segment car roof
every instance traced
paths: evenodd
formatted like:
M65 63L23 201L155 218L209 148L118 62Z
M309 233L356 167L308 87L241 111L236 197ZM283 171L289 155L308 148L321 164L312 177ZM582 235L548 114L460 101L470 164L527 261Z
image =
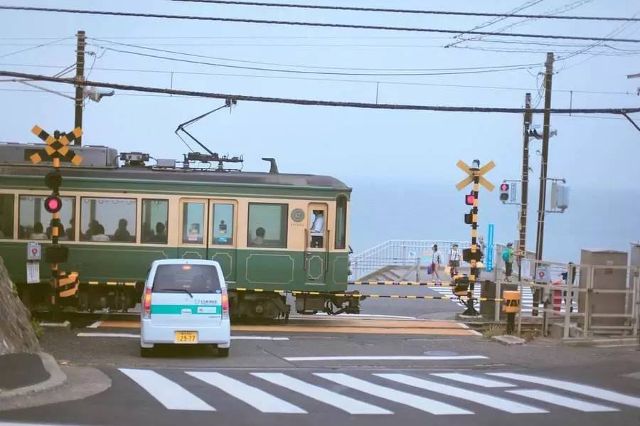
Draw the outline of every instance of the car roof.
M186 264L197 265L207 265L216 267L220 267L219 262L211 260L195 259L163 259L161 260L155 260L151 266L168 265L182 265Z

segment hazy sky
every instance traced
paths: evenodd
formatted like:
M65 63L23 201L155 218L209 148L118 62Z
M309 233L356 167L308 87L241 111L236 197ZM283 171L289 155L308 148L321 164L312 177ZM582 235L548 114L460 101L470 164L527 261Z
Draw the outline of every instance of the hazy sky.
M601 46L586 42L493 37L463 42L452 48L442 47L455 40L444 34L311 28L9 11L0 11L0 69L52 75L75 62L75 31L85 29L88 39L87 73L92 80L236 94L370 102L410 104L521 107L527 90L538 103L546 50L557 52L552 101L553 107L638 107L640 79L626 79L628 74L640 73L640 43L607 43ZM464 176L455 166L456 160L494 160L498 166L487 176L494 182L520 176L522 115L517 114L453 113L382 111L240 102L232 111L218 111L190 129L213 150L234 155L244 154L246 170L269 170L259 157L276 156L281 172L327 174L353 185L410 184L426 191L418 196L428 201L430 187L444 187L455 193L454 184ZM607 204L606 189L612 186L640 197L637 181L640 152L640 133L624 119L607 116L555 116L551 120L559 135L551 139L549 177L564 177L572 187L572 196ZM84 144L111 145L122 151L148 151L155 157L179 158L187 149L173 133L178 124L220 105L222 101L118 92L98 103L87 101L84 118ZM319 11L212 5L163 1L1 1L5 4L288 20L297 20L469 30L492 18ZM36 141L29 131L35 123L46 129L72 129L74 102L18 83L2 82L0 88L3 110L1 141ZM640 11L638 1L583 0L503 1L352 1L350 5L442 10L507 12L530 3L521 13L554 13L568 5L580 6L564 14L631 17ZM607 36L640 39L640 23L561 21L506 19L481 28L492 32L518 22L506 32ZM434 69L455 69L527 64L527 69L498 72L433 76L358 76L279 73L193 64L120 53L107 48L239 66L347 73L383 73L430 72ZM110 41L208 56L201 58L114 45ZM636 208L615 218L635 230L640 221ZM532 179L538 179L540 142L532 142ZM508 208L515 225L515 208L500 206L496 194L483 196L492 209ZM63 41L20 53L12 52L65 37ZM299 3L343 5L337 0L303 0ZM45 87L72 94L70 86L40 83ZM432 206L446 215L454 206ZM605 197L589 198L592 190ZM542 116L534 116L534 123L542 124ZM465 208L456 204L456 214ZM360 212L374 206L359 206ZM584 54L571 55L589 47Z

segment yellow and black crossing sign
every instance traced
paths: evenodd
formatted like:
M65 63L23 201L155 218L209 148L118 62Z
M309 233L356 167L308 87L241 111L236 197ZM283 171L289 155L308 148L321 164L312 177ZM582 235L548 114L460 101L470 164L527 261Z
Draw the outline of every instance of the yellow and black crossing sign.
M82 157L69 148L69 143L82 136L82 129L78 127L68 134L56 132L52 135L51 135L37 125L32 128L32 133L39 137L47 145L43 148L46 155L53 159L63 159L68 161L77 166L82 162ZM39 151L30 156L32 163L37 164L43 161L43 157Z
M493 191L494 185L482 176L495 167L495 164L492 160L481 168L468 166L464 161L460 160L455 165L469 175L455 186L459 191L474 181L474 179L477 175L478 179L478 183L483 186L489 191Z

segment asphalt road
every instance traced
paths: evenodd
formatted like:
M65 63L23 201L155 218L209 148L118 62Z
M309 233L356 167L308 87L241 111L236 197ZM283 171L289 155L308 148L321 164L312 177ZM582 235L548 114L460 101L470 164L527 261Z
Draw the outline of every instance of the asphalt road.
M188 424L249 425L324 425L328 423L370 426L401 422L406 425L557 425L640 425L640 356L635 348L571 348L542 339L527 345L506 347L476 335L459 336L436 333L427 327L418 335L340 333L326 332L331 323L324 319L317 323L322 332L236 332L229 359L216 358L214 349L195 347L164 348L153 358L139 358L135 327L53 329L46 332L42 342L45 350L52 354L64 365L96 368L111 378L111 388L101 393L81 400L0 412L0 422L16 422L88 425L165 425ZM79 333L95 333L82 338Z

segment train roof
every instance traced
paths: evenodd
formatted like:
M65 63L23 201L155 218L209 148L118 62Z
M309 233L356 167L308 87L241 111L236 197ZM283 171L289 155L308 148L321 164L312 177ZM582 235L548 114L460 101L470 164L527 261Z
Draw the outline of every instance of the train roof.
M260 187L311 189L351 193L351 188L336 178L322 175L234 171L216 171L214 165L211 170L189 167L160 167L140 165L119 165L117 160L118 154L115 148L84 146L78 149L74 146L74 151L79 151L85 160L80 166L72 166L68 163L63 163L61 170L63 177L73 181L90 181L133 182L144 185L145 183L154 184L162 183L180 186L189 185L200 185ZM41 149L43 145L10 143L0 145L0 171L0 175L16 178L43 177L51 170L51 163L42 162L38 165L32 165L28 158L31 153Z
M166 181L186 183L193 182L219 184L263 185L276 186L295 186L324 188L339 191L351 191L351 188L338 179L328 176L321 175L249 172L240 172L234 171L226 172L206 171L198 169L155 169L151 167L122 167L111 169L96 169L79 167L69 168L62 169L62 173L65 178L112 179L116 180L155 181ZM16 176L40 176L44 177L51 168L39 166L18 166L0 165L0 174Z

